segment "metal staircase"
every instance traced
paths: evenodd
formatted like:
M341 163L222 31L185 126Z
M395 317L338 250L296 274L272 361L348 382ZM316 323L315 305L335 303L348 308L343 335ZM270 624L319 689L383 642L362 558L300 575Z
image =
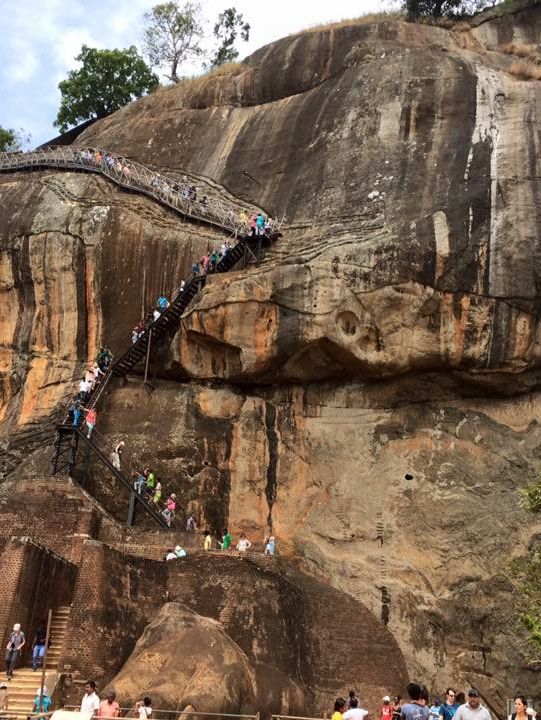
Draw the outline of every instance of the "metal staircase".
M130 493L130 499L126 524L131 527L134 523L136 511L139 506L163 529L170 529L165 519L160 512L135 491L133 484L122 472L113 465L106 455L83 431L70 425L60 425L57 429L57 437L55 443L55 455L53 459L53 474L69 474L71 477L75 468L77 453L82 442L88 449Z

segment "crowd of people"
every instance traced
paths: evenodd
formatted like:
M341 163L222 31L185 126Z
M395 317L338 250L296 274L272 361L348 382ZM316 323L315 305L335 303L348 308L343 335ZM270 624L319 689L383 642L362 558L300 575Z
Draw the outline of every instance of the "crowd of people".
M81 424L84 416L86 426L87 438L91 438L94 429L97 421L97 412L95 408L86 406L94 389L103 379L113 360L113 354L106 348L102 347L98 353L95 362L87 369L83 378L79 381L78 392L71 402L68 409L68 421L73 427L78 428Z
M85 692L81 701L80 711L86 713L91 713L93 717L110 718L116 718L120 717L121 709L119 704L116 699L116 692L110 689L105 700L100 700L96 690L96 683L93 681L87 681L84 688ZM152 701L150 696L146 695L135 703L135 718L138 720L149 720L152 716Z
M253 543L249 540L244 532L240 532L239 539L235 545L232 535L226 527L222 532L220 539L213 537L209 529L205 529L202 534L202 542L201 546L204 551L216 549L221 550L236 550L240 552L245 552L253 547ZM186 558L187 554L186 550L178 544L174 549L170 548L166 551L164 559L167 561ZM263 542L263 551L265 555L276 555L276 542L274 536L266 536ZM190 513L186 525L186 531L197 533L197 527L194 515Z
M246 210L236 211L233 203L226 210L227 204L223 203L221 209L213 208L208 196L199 191L197 187L184 176L182 182L178 182L160 175L154 174L150 180L149 187L152 192L167 202L179 206L187 206L187 213L209 215L225 221L229 227L235 226L241 234L264 235L270 235L278 228L272 218L265 219L261 213L249 215ZM114 172L122 181L135 186L141 185L127 160L112 153L99 150L81 149L75 152L76 161L85 166L101 169L107 173Z
M413 682L407 685L408 699L404 702L400 695L393 699L388 695L383 697L377 716L377 720L492 720L490 712L482 703L480 693L476 688L470 688L467 693L456 691L452 687L447 688L443 702L437 694L430 701L429 692L425 685ZM335 701L331 720L365 720L375 714L361 707L361 702L355 691L351 689L348 700L339 696ZM519 693L513 699L514 711L509 715L508 720L535 720L536 712L528 704L526 697Z

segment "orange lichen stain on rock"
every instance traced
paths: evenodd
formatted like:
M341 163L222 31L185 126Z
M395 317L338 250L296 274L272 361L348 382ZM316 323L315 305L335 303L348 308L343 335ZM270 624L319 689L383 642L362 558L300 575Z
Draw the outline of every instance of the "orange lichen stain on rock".
M218 418L236 418L239 414L243 405L244 397L225 389L203 389L196 395L196 402L201 413L207 417Z
M264 406L261 400L249 397L244 403L240 414L232 429L230 457L229 461L230 477L229 519L230 527L238 531L250 531L267 527L269 509L265 491L267 479L267 469L266 460L268 456L267 445L263 422Z
M16 330L19 314L19 306L17 288L16 288L11 259L11 254L7 253L0 253L0 335L2 346L7 347L14 344Z
M64 384L58 381L58 369L45 357L36 357L31 360L25 381L23 398L18 421L18 425L23 425L43 415L47 415L52 407L61 402L65 389Z
M510 357L508 358L511 365L515 366L517 370L521 370L530 363L535 341L535 330L532 315L516 311L513 324L514 326L513 330L510 334L513 340L513 344Z
M96 283L94 255L94 248L90 247L85 249L85 286L86 308L87 349L87 363L92 362L98 349L98 338L101 325L101 320L96 300L99 295L97 291Z
M35 352L44 353L53 351L64 357L76 358L76 344L78 321L77 292L75 247L73 241L69 242L65 237L49 235L32 237L29 243L29 255L33 281L35 309L30 337L30 346Z

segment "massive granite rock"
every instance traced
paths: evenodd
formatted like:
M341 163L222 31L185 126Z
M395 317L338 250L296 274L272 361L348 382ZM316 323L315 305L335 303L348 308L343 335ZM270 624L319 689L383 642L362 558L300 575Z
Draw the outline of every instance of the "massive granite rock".
M157 611L155 619L146 627L133 652L120 673L116 676L111 685L116 691L122 706L130 706L147 694L151 696L156 707L182 711L190 705L194 711L202 709L208 712L243 713L254 711L256 685L254 671L248 659L241 650L223 631L216 621L203 617L176 603L168 603Z
M158 92L93 125L77 139L79 144L99 145L168 171L207 175L235 194L288 219L284 234L260 267L213 278L187 312L167 357L156 363L157 378L168 378L151 397L131 384L113 391L104 402L101 428L111 441L121 435L141 453L154 458L165 485L179 487L203 521L262 534L272 528L283 551L364 602L389 624L413 673L440 689L448 683L478 685L496 710L517 687L538 694L540 681L514 610L509 560L537 546L540 528L521 507L518 490L539 471L539 307L541 204L539 136L541 85L518 80L508 72L512 59L498 50L504 41L540 42L541 6L520 4L503 17L479 19L469 32L396 22L347 25L288 37L253 54L237 74L212 77ZM0 178L1 279L0 290L4 432L52 411L81 365L102 341L122 345L143 304L173 282L205 245L208 232L182 224L147 200L121 194L100 180L59 173L18 174Z

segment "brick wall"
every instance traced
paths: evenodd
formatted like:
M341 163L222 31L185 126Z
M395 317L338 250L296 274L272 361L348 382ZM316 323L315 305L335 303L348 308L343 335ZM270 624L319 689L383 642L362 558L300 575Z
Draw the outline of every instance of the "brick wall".
M348 595L300 572L286 561L254 553L223 552L193 553L187 559L167 563L169 596L172 601L184 602L195 611L218 620L236 643L253 659L277 667L307 689L307 701L319 712L328 709L337 694L355 687L372 707L376 707L382 696L388 692L402 690L407 680L405 664L400 650L392 635L378 618Z
M0 562L2 569L2 583L0 583L0 625L5 646L14 623L20 622L29 644L23 649L23 663L30 655L30 645L39 624L46 624L48 610L63 605L70 605L77 567L58 556L43 546L27 538L13 538L5 543Z
M102 686L118 672L132 651L145 626L166 600L166 569L163 563L123 554L97 541L87 539L84 543L83 551L74 593L66 643L60 670L71 675L74 682L68 699L73 702L80 700L80 687L89 676Z
M68 478L54 476L42 479L19 479L2 510L2 521L0 525L0 537L7 538L14 536L28 536L45 545L61 556L74 562L78 562L81 550L81 542L88 537L96 537L104 531L110 537L118 540L122 539L122 528L111 518L104 514L98 504Z
M198 613L218 620L225 630L250 658L279 667L293 678L299 680L299 655L304 644L302 638L303 630L299 623L299 610L303 602L302 594L289 580L264 566L265 560L270 560L269 567L276 569L276 560L272 558L252 558L245 553L212 551L207 553L199 552L188 556L187 560L167 562L169 597L171 601L183 602Z

